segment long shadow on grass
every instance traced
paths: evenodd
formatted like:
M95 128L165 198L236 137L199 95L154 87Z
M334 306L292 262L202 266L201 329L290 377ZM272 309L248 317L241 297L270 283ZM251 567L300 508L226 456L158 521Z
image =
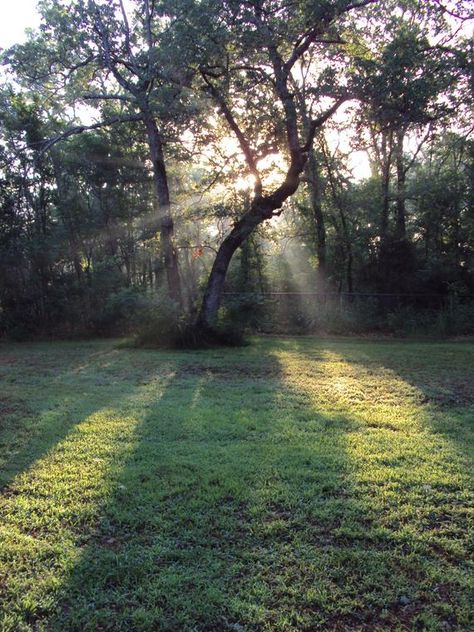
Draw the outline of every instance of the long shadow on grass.
M363 499L371 525L365 536L374 540L373 548L383 546L396 554L395 565L403 569L410 581L399 584L404 605L395 609L390 599L386 600L385 613L389 617L395 614L406 625L417 625L423 629L467 629L473 624L469 602L472 572L470 565L472 523L470 518L474 500L472 485L473 432L472 423L473 346L439 344L335 342L327 344L293 340L292 345L301 356L311 358L325 352L332 363L339 364L338 378L333 381L334 389L340 392L341 401L352 401L352 427L346 447L350 459L356 467L351 478L352 495ZM394 568L394 578L403 575Z
M189 364L183 364L135 431L135 444L113 484L113 492L100 509L97 527L65 585L56 617L47 626L61 630L363 630L414 623L416 613L399 603L400 594L413 594L422 570L415 568L411 542L395 540L378 522L382 512L366 489L356 486L357 466L350 457L351 434L359 428L359 421L338 410L321 412L313 389L318 387L303 377L318 365L317 358L299 360L290 368L263 346L256 351L217 356L203 354ZM288 370L297 378L299 370L303 381L288 379Z
M118 398L126 396L136 385L127 380L128 376L120 352L103 343L66 343L10 345L0 347L0 377L3 386L0 401L0 490L9 485L18 474L29 469L33 463L39 459L69 434L74 427L96 411L116 403Z
M69 366L65 372L54 371L54 378L63 396L66 383L68 387L68 406L64 406L58 395L59 413L43 420L44 434L38 433L42 443L40 447L30 446L31 453L25 449L24 456L13 461L9 473L20 472L0 494L1 528L0 566L2 578L0 582L0 628L5 630L28 629L47 615L61 575L69 568L77 550L91 537L100 518L104 500L122 468L122 462L134 448L134 427L146 413L149 406L159 398L164 385L174 376L174 363L165 355L151 357L145 353L138 354L139 367L133 367L134 359L122 354L101 359L98 367L95 359L87 356L80 365L83 375L78 374L78 367ZM87 385L90 403L80 402ZM40 388L35 381L33 392ZM68 415L71 411L75 413L70 420ZM46 422L53 424L52 432Z
M362 367L383 373L390 372L401 381L411 385L414 389L413 397L428 413L430 426L434 432L442 435L455 446L458 452L463 455L473 457L474 429L472 422L472 412L474 408L474 345L463 343L398 343L394 344L365 345L353 359Z
M474 344L467 343L390 341L378 342L366 341L316 341L316 348L328 350L343 359L353 370L365 387L370 376L376 376L380 383L391 381L389 387L392 391L392 404L397 404L396 400L407 399L416 407L419 419L434 433L444 436L460 454L473 458L474 428L471 415L474 405ZM310 357L314 355L315 342L308 338L290 340L287 344L300 353ZM366 391L363 397L376 401L377 393Z

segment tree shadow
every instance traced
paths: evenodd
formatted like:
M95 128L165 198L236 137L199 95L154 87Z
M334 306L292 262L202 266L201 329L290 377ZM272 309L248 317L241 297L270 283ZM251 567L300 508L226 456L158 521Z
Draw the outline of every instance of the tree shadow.
M437 574L431 566L441 561L416 535L404 529L414 516L396 516L403 479L403 445L388 454L376 454L371 475L363 471L373 455L358 456L357 449L389 441L394 428L383 428L384 436L373 439L375 428L363 424L362 416L347 414L347 402L334 395L332 408L318 392L320 381L313 382L314 373L325 368L325 350L298 351L296 363L288 364L285 350L295 353L293 344L273 345L273 351L264 346L234 357L229 367L226 354L204 355L181 368L136 431L136 444L113 483L114 492L102 509L100 522L66 583L53 628L64 630L86 629L181 630L281 630L373 629L377 626L422 625L426 613L448 626L455 625L456 615L437 608L438 594L427 594L437 586L448 565L443 560ZM382 469L386 479L376 480Z
M358 348L344 357L336 347L288 341L261 343L244 350L221 350L173 355L174 365L153 370L148 363L140 382L116 404L125 410L124 426L111 428L116 454L103 469L104 482L89 521L73 533L70 561L63 565L64 580L45 609L35 611L27 623L59 630L355 630L423 628L426 612L447 629L461 624L460 605L451 591L464 588L441 538L442 552L434 550L418 531L425 517L418 479L413 509L404 505L404 497L418 474L405 471L417 454L409 453L410 437L404 435L414 416L405 425L395 417L385 419L383 405L372 417L357 408L360 391L350 400L349 387L361 372L362 357ZM142 412L131 427L126 424L126 411L138 407ZM361 388L375 388L368 372L361 377ZM157 375L161 376L159 393L152 385Z
M84 551L70 578L55 626L59 629L186 629L211 623L219 628L224 626L227 599L244 530L247 494L261 466L254 452L261 451L262 438L268 434L267 422L242 402L241 385L251 388L253 406L259 408L269 389L257 383L267 379L275 380L276 364L269 358L246 352L246 361L229 366L224 355L209 352L205 354L194 354L190 362L182 364L160 398L150 409L142 423L135 429L136 445L113 484L115 492L103 508L95 536Z
M286 343L308 358L328 354L336 367L337 380L329 378L335 395L333 406L351 408L352 431L347 435L346 453L354 468L351 478L352 494L364 499L368 514L373 516L374 533L377 545L386 540L392 550L402 552L409 561L404 570L410 581L400 587L405 607L396 609L404 625L430 629L467 629L472 622L468 595L473 588L469 586L471 546L469 536L472 531L470 516L474 501L472 485L473 435L471 394L474 375L474 347L455 344L345 341L320 342L297 340ZM384 607L379 603L379 613L394 611L390 602ZM324 380L318 380L319 387L324 389ZM401 574L394 569L394 577Z
M70 343L3 344L0 348L0 378L2 382L2 395L0 399L0 490L6 488L18 474L29 469L33 464L69 434L73 428L95 412L116 402L118 393L110 393L110 387L115 381L120 382L116 389L123 396L123 386L129 390L133 387L126 382L117 351L112 347L110 342Z
M382 379L389 378L396 389L410 399L419 419L429 431L431 435L438 435L449 441L458 454L465 458L466 467L473 455L474 429L472 422L472 412L474 408L474 345L466 343L405 342L354 345L350 359L344 354L345 359L358 366L363 373L372 372Z
M59 394L52 399L61 408L43 416L41 428L37 429L38 445L29 442L12 460L4 478L10 480L0 496L1 530L0 567L2 571L0 609L0 628L7 630L33 625L49 610L61 576L74 561L76 554L93 533L103 500L110 495L109 482L122 468L123 461L133 448L134 427L159 395L167 380L174 375L173 358L162 353L159 372L155 367L155 359L144 354L118 354L109 346L105 352L80 354L80 362L51 362L52 374L45 377L44 384L53 378L60 394L69 393L66 407ZM26 395L31 396L42 385L35 376ZM90 400L82 402L86 386ZM38 394L37 403L43 400Z

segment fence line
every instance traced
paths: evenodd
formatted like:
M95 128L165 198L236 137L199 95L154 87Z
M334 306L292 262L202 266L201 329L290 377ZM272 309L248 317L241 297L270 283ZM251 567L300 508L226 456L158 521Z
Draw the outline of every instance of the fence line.
M425 311L454 313L458 306L474 304L474 295L470 294L459 295L453 292L443 294L439 293L354 292L332 292L310 291L301 292L269 291L265 292L259 291L247 292L225 291L223 295L224 304L229 304L233 299L237 301L247 299L247 302L258 301L266 305L271 311L285 315L292 313L294 317L320 317L324 314L330 317L329 312L334 313L334 309L341 314L374 313L387 315L408 308L421 312Z
M458 295L454 293L448 293L444 294L438 293L391 293L369 292L263 292L259 291L253 292L226 292L222 292L224 296L303 296L339 297L341 296L355 297L359 296L370 297L394 297L417 298L437 298L444 299L455 298L470 299L474 300L474 295L470 294L466 294Z

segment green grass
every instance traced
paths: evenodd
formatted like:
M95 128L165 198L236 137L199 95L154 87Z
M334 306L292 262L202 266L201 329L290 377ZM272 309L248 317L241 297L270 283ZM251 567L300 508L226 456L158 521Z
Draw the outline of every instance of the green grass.
M159 352L116 348L109 342L0 345L0 571L1 631L44 630L230 630L471 630L472 573L474 344L312 340L301 338L257 340L248 348L185 352Z

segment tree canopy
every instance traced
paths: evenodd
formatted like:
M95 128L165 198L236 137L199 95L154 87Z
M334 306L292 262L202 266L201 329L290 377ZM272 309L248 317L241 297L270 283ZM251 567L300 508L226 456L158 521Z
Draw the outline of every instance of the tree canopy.
M199 337L216 328L224 295L295 289L328 294L398 294L398 308L403 295L471 296L474 286L472 267L472 145L469 123L471 60L469 3L461 1L329 0L322 2L271 0L226 1L208 0L41 0L42 23L26 42L2 52L4 78L0 96L1 144L0 320L2 331L52 332L60 322L70 331L103 331L137 311L162 311L165 292L178 319L192 321ZM371 170L354 174L350 164L364 152ZM289 248L292 252L292 271L280 267Z

